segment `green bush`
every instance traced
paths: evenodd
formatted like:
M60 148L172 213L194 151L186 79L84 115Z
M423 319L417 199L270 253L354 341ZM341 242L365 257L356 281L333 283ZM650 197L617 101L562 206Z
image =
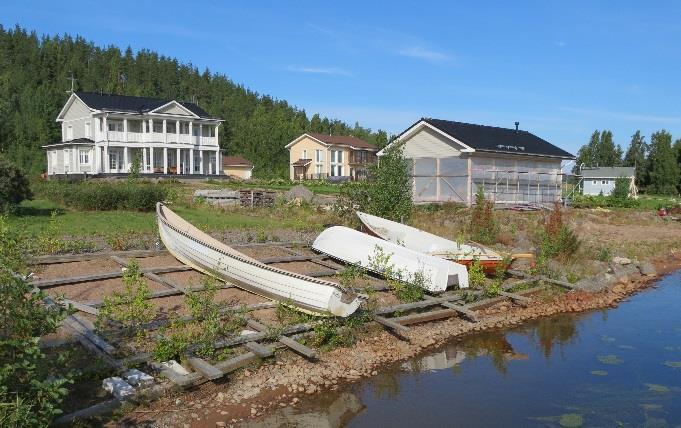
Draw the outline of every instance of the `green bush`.
M157 202L164 201L171 192L171 186L142 182L125 182L121 183L101 182L89 182L71 183L56 181L38 183L34 188L36 195L73 209L88 211L128 210L137 211L153 211Z
M475 205L472 207L469 225L471 236L474 241L484 244L492 244L496 242L499 228L494 216L494 202L485 198L483 187L478 187L475 197Z
M31 192L28 181L20 169L4 159L0 158L0 212L14 212L20 202L31 197Z
M572 200L572 206L576 208L594 208L598 207L619 208L634 208L639 207L640 203L639 200L629 197L624 198L618 197L599 195L594 195L596 196L575 194Z
M60 306L47 306L43 304L44 292L32 293L32 287L22 276L26 271L23 263L27 256L24 252L28 245L8 226L4 217L0 217L0 297L3 303L0 307L0 426L47 426L55 416L61 413L60 404L68 392L65 387L70 381L59 361L48 360L39 345L39 337L55 332L66 314L66 310Z

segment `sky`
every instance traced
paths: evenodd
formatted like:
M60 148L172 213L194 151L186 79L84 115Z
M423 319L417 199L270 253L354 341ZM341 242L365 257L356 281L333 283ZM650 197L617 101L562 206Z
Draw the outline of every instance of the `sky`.
M659 128L669 130L675 139L681 136L681 2L587 1L468 1L249 1L155 2L140 0L133 2L3 0L0 4L0 24L8 28L17 24L40 34L77 34L99 45L131 46L134 51L146 48L222 75L259 93L283 99L312 115L316 113L397 134L423 116L511 128L517 120L523 128L575 154L596 129L612 129L616 142L625 148L638 128L648 137Z

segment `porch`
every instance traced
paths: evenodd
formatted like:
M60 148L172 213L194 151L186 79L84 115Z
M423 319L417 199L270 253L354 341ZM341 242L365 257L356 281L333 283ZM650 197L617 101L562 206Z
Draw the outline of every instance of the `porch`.
M219 175L221 170L219 151L202 149L157 147L98 146L94 149L98 152L95 157L95 174L125 174L131 172L135 159L139 159L139 173L144 174L155 174L202 175Z

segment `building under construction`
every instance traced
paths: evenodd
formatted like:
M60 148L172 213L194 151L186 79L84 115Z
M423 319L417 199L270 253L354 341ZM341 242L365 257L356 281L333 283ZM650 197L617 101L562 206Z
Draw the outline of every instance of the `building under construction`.
M560 198L563 175L561 171L562 161L575 159L573 155L530 133L519 129L509 129L433 119L421 119L398 137L391 145L399 144L403 147L404 155L412 164L414 202L454 202L472 204L478 189L482 187L487 198L499 204L552 203ZM378 155L385 153L385 148Z

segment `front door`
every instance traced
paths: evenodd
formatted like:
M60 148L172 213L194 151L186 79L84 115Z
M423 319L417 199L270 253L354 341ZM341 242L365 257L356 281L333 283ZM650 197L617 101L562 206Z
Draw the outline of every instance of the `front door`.
M118 172L120 165L120 159L119 152L116 150L111 150L110 148L109 153L109 168L112 173Z

